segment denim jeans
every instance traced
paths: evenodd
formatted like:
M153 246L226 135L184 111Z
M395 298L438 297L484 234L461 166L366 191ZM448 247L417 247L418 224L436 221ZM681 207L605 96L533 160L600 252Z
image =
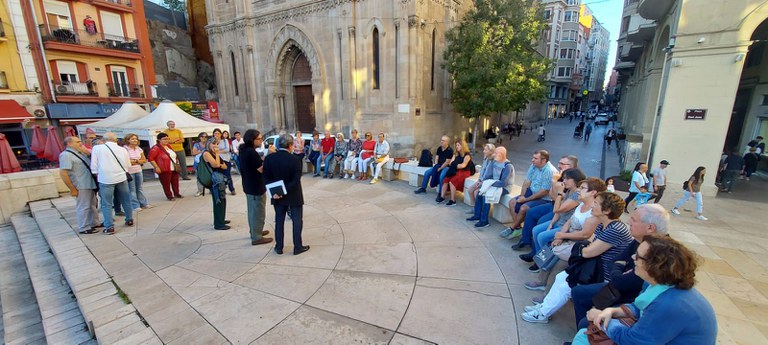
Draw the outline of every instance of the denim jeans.
M131 198L131 203L133 208L136 209L141 207L145 207L148 203L146 198L143 193L143 187L142 189L143 181L143 175L142 171L137 173L132 173L133 181L128 182L128 185Z
M534 227L546 221L551 220L554 215L552 211L554 206L552 203L546 203L531 208L530 207L525 216L522 232L521 243L531 244L535 242L535 237L532 232Z
M561 227L558 227L548 230L549 222L537 225L533 230L533 234L534 240L532 248L532 255L534 255L543 248L553 241L556 233L560 231Z
M307 158L314 166L314 174L319 175L321 166L319 163L319 161L321 157L320 153L317 151L310 151L310 153Z
M586 317L587 312L593 307L593 302L592 300L595 295L599 291L608 283L603 282L601 283L582 285L577 285L571 290L571 294L574 307L575 317L577 324L577 328L581 319Z
M235 191L233 181L231 176L232 162L228 161L224 161L225 164L226 162L226 171L225 169L224 174L227 178L228 182L228 187L231 193Z
M133 208L130 201L130 197L128 184L127 180L116 184L107 184L99 183L99 194L101 198L101 211L104 222L104 227L109 228L114 227L113 212L113 199L116 195L122 205L123 205L125 214L125 222L133 220Z
M331 160L335 159L333 154L328 154L323 161L325 165L324 172L323 176L327 176L333 172L331 169ZM318 166L321 158L322 160L322 154L318 160Z
M428 183L432 187L436 186L439 193L442 189L443 181L446 176L448 169L446 168L438 172L437 169L441 166L436 164L436 165L426 171L423 179L421 187L426 190Z
M700 192L696 192L692 193L689 191L684 191L684 194L682 198L678 200L676 204L675 203L675 208L680 208L693 196L696 202L696 212L699 214L703 213L703 200L702 196Z
M246 194L247 208L247 215L250 232L250 237L252 241L257 241L261 239L265 221L265 216L266 194L256 195Z

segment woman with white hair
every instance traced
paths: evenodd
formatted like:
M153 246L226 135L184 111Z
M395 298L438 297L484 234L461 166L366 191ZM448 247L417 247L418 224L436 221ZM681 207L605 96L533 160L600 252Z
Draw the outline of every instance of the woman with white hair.
M337 165L339 166L339 178L343 178L342 172L344 163L343 161L347 154L348 150L348 143L344 139L344 135L340 132L336 134L336 141L334 145L333 157L330 161L330 170L329 178L333 178Z

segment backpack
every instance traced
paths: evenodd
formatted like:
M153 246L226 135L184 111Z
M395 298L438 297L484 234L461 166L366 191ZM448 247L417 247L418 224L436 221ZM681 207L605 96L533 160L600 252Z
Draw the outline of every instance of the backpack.
M470 176L472 176L476 174L476 167L473 161L471 159L468 164L470 173Z
M197 165L196 169L196 173L197 181L206 188L212 188L212 176L213 172L212 169L208 163L202 159Z
M423 149L421 153L420 160L419 158L418 166L423 167L432 167L434 164L432 155L429 149Z

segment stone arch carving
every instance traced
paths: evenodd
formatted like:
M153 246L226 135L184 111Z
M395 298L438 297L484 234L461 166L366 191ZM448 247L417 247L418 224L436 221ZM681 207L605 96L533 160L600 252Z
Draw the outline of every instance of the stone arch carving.
M764 2L752 11L752 12L747 15L737 24L739 28L739 32L738 37L740 41L751 41L751 37L753 33L759 25L768 19L768 3Z
M383 23L378 17L374 17L369 19L367 23L363 32L363 39L367 39L373 31L374 27L378 28L381 38L386 37L386 31Z
M653 47L652 58L649 62L651 68L662 68L664 62L665 54L664 49L669 45L670 33L670 26L665 26L661 31L661 35L657 35L655 44Z
M313 77L313 90L322 86L314 84L316 80L323 84L325 79L322 67L322 60L318 50L315 49L315 45L303 31L294 25L287 24L278 32L272 44L268 55L266 73L267 82L280 83L285 80L284 71L282 67L288 54L288 49L291 45L295 45L303 51L311 66Z

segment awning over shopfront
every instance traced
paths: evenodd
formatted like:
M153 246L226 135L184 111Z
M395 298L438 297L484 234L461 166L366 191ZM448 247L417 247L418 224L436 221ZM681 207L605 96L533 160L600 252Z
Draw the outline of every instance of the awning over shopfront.
M33 120L35 119L26 109L21 106L14 100L0 100L0 124L8 124L15 123L19 124L25 120Z

